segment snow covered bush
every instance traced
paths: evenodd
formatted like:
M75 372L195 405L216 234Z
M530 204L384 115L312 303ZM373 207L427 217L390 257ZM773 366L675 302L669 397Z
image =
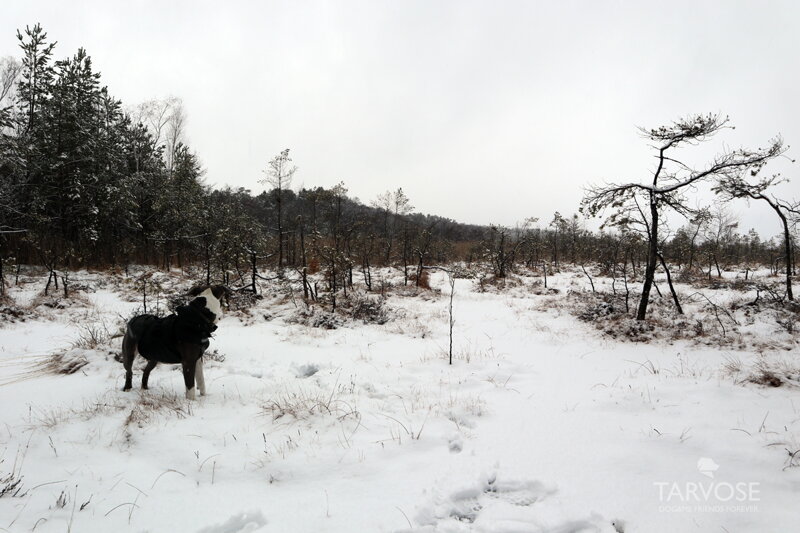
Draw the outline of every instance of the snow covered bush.
M286 322L290 324L297 324L317 328L331 330L336 329L343 324L342 319L332 312L321 310L314 306L307 306L309 307L299 309L286 318Z
M228 308L231 312L238 311L248 310L256 306L261 299L262 301L262 296L248 291L232 291L228 296Z
M23 322L32 316L31 312L16 305L8 298L4 301L0 301L0 323L10 324L19 321Z
M364 294L357 293L349 300L347 309L350 315L353 319L362 321L365 324L372 323L382 325L389 321L389 314L385 304L385 298L372 296Z

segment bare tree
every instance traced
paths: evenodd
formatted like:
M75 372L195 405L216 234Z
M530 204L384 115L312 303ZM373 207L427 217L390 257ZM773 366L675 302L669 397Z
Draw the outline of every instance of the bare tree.
M648 130L640 128L640 132L657 152L657 166L650 183L629 183L590 187L585 194L582 209L594 217L607 209L613 209L612 222L628 221L633 210L638 211L645 226L648 239L648 258L640 303L637 312L637 320L645 320L649 298L660 254L659 224L663 209L670 208L685 216L690 216L693 212L686 200L685 191L707 180L717 180L727 176L735 176L746 170L757 174L766 162L785 151L782 140L778 137L770 141L768 148L753 150L726 150L719 154L704 168L695 168L672 157L673 150L686 145L695 145L708 140L721 130L731 128L728 118L715 114L702 115L698 114L676 121L670 125ZM639 203L643 199L647 208L641 209Z
M552 220L549 225L552 229L552 247L553 251L552 258L555 270L558 270L559 266L559 255L558 253L560 245L560 235L567 231L568 224L566 220L558 211L556 211Z
M453 266L449 268L438 266L423 266L422 268L430 270L440 270L446 273L448 277L448 281L450 288L448 312L449 316L448 324L449 328L449 335L448 364L452 366L453 362L453 331L455 323L454 315L453 300L455 292L455 281L457 276L464 276L465 273L463 269L457 266Z
M177 149L185 142L185 135L186 115L182 101L178 98L173 97L168 100L170 103L170 110L166 124L165 143L166 165L169 175L172 175L175 165L175 157Z
M382 215L383 223L383 236L386 243L385 256L385 264L389 264L392 246L393 236L389 223L390 216L393 211L393 194L390 190L383 193L379 194L375 200L370 204L375 208L379 209Z
M728 199L740 198L764 201L773 209L781 221L783 232L787 299L793 301L792 282L793 251L790 229L790 218L798 218L800 214L800 202L787 202L779 199L773 195L768 195L766 191L770 188L786 180L777 175L759 180L757 183L750 183L740 174L725 176L714 189L717 193Z
M169 118L169 99L165 100L152 99L140 103L127 111L134 123L139 123L145 126L153 137L153 142L157 146L163 143L163 130Z
M413 207L408 196L404 192L402 188L398 188L393 194L392 199L394 214L392 232L393 235L397 233L397 225L398 221L413 211ZM408 284L408 269L409 245L409 240L408 221L403 219L403 241L402 254L404 269L405 284ZM391 248L387 246L387 257L386 255L387 265L390 260L389 253Z
M689 250L688 271L691 275L691 272L693 265L697 239L699 234L703 231L711 216L708 209L701 209L693 216L689 222L690 226L691 236L689 244Z
M708 274L710 280L712 267L716 268L718 278L722 278L722 270L720 266L720 261L725 262L725 253L726 249L735 239L735 230L739 224L738 218L729 211L724 204L716 203L713 210L706 211L709 215L706 227L705 238L709 257Z
M413 207L408 196L404 192L402 188L398 188L392 195L392 204L394 212L392 230L393 235L397 234L397 228L398 220L402 220L403 225L402 232L402 258L404 277L404 285L407 285L409 279L408 266L411 254L411 233L409 230L409 224L408 219L404 217L413 211ZM387 254L386 259L388 264L390 257L389 258L390 247L387 246Z
M9 104L13 100L16 81L22 69L22 63L15 58L11 56L0 57L0 108Z
M259 183L272 185L275 197L277 212L278 259L277 267L280 272L284 264L284 244L282 204L283 191L289 188L297 167L292 164L292 160L289 156L290 149L287 148L282 151L271 160L265 173L266 175Z
M510 230L502 226L490 225L490 229L485 240L481 243L485 259L491 264L494 274L498 278L505 278L508 272L514 270L514 263L521 248L527 244L526 240L527 234L527 220L524 225L515 229L513 237Z
M174 159L175 151L185 140L185 128L187 116L181 99L173 95L163 99L150 99L139 104L128 111L134 123L139 123L145 126L153 138L153 142L155 146L164 148L165 165L170 175L174 168Z

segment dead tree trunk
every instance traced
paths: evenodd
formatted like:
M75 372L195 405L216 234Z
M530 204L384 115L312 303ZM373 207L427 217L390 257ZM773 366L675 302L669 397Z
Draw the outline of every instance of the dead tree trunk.
M675 305L677 310L678 314L684 314L681 306L676 292L673 285L670 271L664 259L663 255L659 253L659 257L661 264L664 269L666 273L669 288Z
M651 214L648 256L648 260L646 269L641 298L637 312L636 320L644 320L646 316L650 292L654 279L658 254L658 227L659 219L658 208L655 193L650 190L650 216Z

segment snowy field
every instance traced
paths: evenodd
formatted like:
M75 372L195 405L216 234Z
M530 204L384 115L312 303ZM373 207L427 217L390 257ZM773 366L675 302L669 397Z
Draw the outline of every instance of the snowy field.
M0 492L0 531L104 533L111 531L214 533L275 532L670 532L797 531L800 527L800 467L790 453L800 448L800 390L790 377L780 388L747 383L737 375L760 360L797 361L796 338L769 321L752 325L747 342L724 344L687 338L646 343L617 339L558 307L569 291L588 291L587 279L573 272L548 279L559 293L536 295L533 278L522 278L515 287L480 292L476 280L456 279L454 303L454 364L447 365L449 282L442 272L431 276L432 291L392 293L385 303L390 320L383 325L344 320L334 329L312 327L301 312L305 304L276 289L250 310L226 313L212 342L205 373L210 393L195 402L185 400L181 372L161 364L150 377L150 391L140 392L141 364L135 370L133 391L123 393L124 370L114 358L122 339L91 341L91 332L113 331L142 304L126 284L94 274L78 273L89 288L63 309L41 305L42 277L10 290L16 304L36 311L23 317L0 316ZM60 361L88 359L88 364L68 376L47 371L53 354L64 354ZM731 297L716 291L716 302Z

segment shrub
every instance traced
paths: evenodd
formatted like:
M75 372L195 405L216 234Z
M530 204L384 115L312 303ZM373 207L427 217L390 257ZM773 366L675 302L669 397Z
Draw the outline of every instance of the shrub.
M409 280L414 282L416 286L426 289L431 290L430 281L430 274L428 270L423 269L420 275L414 274L409 277ZM417 277L420 280L417 284Z
M353 319L360 320L365 324L372 323L382 325L389 321L389 315L385 306L385 299L382 297L372 297L365 295L358 295L352 299L351 304L350 313Z

